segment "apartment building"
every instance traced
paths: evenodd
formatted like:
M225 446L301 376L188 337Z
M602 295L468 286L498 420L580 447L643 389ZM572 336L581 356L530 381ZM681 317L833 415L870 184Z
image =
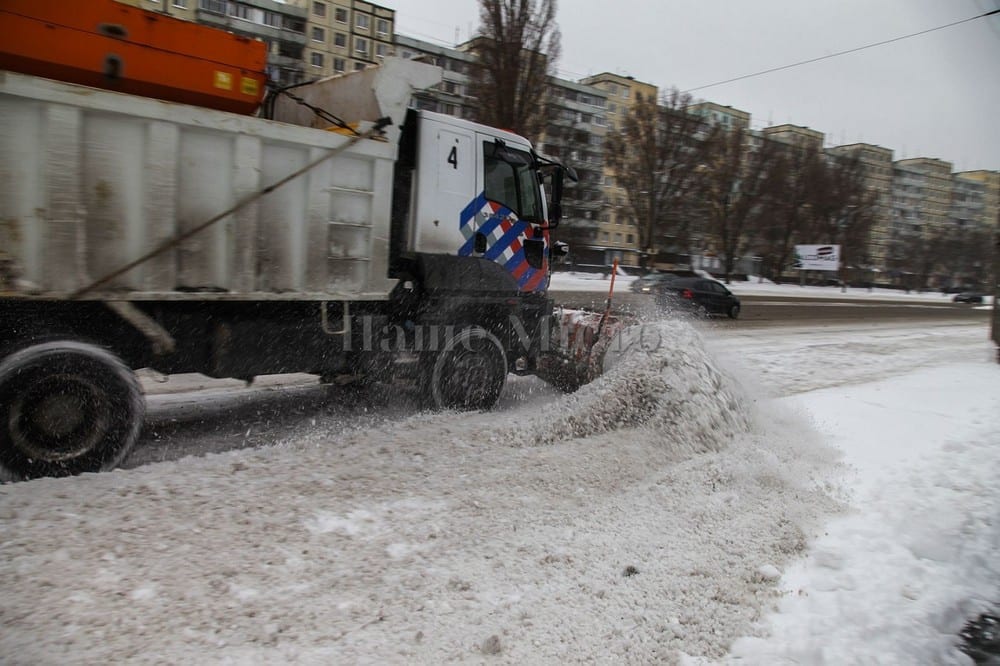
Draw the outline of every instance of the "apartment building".
M591 245L596 254L602 255L600 263L609 264L616 258L625 265L638 266L642 253L655 254L658 248L639 248L638 243L638 228L627 207L625 191L616 185L614 173L606 166L602 175L603 207L598 216L598 223L591 241ZM608 131L618 131L625 116L639 99L658 99L658 86L637 80L633 77L604 72L582 79L580 83L602 91L606 96L606 114Z
M565 184L562 227L555 236L571 245L572 259L578 263L605 263L608 242L599 240L602 213L604 206L604 141L607 130L607 94L595 87L551 76L547 93L548 114L546 126L536 146L538 152L573 167L578 174L578 182Z
M707 124L721 126L727 129L750 129L751 113L709 101L702 101L693 104L688 107L689 112L702 117Z
M387 56L393 54L395 34L395 10L360 0L294 0L307 8L307 32L308 40L304 54L306 78L313 79L361 69L378 63Z
M991 229L996 233L1000 233L1000 171L977 170L956 173L954 177L981 183L983 187L983 200L982 213L980 221L984 228Z
M938 159L930 158L912 158L894 162L894 200L900 195L902 201L917 201L916 207L901 207L894 201L897 219L906 220L910 226L926 234L945 228L950 219L952 184L952 164ZM912 195L917 195L915 200Z
M949 211L950 223L955 229L976 229L981 228L984 214L984 184L978 180L965 178L956 174L952 177L951 202Z
M887 265L893 216L893 150L876 145L864 143L856 143L829 148L826 152L831 155L842 157L857 158L861 165L865 189L874 196L873 223L869 238L868 255L872 265L883 271Z
M784 124L765 128L761 131L764 137L791 145L806 147L813 147L818 150L822 150L825 137L824 133L807 127L790 124Z
M443 81L433 88L415 93L413 102L417 108L450 115L461 118L471 119L473 115L473 99L469 94L469 73L476 60L471 54L454 48L450 48L402 35L397 34L395 39L396 55L402 58L417 60L441 67L443 71Z
M272 86L279 87L300 82L306 77L303 62L306 40L306 8L292 3L280 2L276 0L118 0L126 4L219 28L248 37L263 40L268 46L268 76Z

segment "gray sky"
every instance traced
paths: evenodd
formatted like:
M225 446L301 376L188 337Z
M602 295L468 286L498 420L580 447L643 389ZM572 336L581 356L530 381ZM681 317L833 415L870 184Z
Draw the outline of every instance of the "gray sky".
M727 104L752 113L754 127L785 123L808 126L826 133L829 145L866 141L893 149L896 159L921 156L936 157L954 163L955 170L1000 169L1000 14L896 43L692 93L697 98ZM675 86L683 90L932 28L1000 8L1000 0L763 0L753 3L740 0L559 0L559 19L563 52L558 64L561 77L575 79L604 71L627 74L665 88ZM397 32L450 45L468 38L478 25L478 0L382 0L380 4L397 10Z

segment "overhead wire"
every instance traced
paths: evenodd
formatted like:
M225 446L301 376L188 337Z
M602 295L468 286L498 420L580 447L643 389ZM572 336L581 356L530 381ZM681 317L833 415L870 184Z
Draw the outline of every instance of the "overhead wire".
M976 16L897 37L829 54L755 72L687 89L683 93L689 93L768 74L793 68L873 48L908 39L980 19L993 15L1000 14L1000 8Z

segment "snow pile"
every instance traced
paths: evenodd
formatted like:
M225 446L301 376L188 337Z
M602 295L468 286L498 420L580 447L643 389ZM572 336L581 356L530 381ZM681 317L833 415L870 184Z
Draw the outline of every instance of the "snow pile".
M749 404L738 385L716 363L706 351L696 330L687 321L665 320L640 324L626 329L611 345L605 357L605 374L590 384L563 398L540 415L524 423L510 435L518 443L540 445L634 428L656 431L660 436L659 441L681 457L701 452L720 450L735 434L747 432L751 418Z

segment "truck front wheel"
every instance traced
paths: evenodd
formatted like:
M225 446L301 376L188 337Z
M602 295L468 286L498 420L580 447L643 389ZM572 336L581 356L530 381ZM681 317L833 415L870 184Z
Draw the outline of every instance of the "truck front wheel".
M442 351L432 355L428 370L429 396L434 407L438 409L452 409L475 410L488 409L495 405L505 384L507 372L507 360L503 347L495 336L479 326L469 326L462 329L446 340Z
M141 389L133 372L116 356L96 346L72 341L56 341L35 345L18 351L0 361L0 466L8 473L24 479L46 476L62 476L112 469L122 461L136 442L142 423L145 405Z

